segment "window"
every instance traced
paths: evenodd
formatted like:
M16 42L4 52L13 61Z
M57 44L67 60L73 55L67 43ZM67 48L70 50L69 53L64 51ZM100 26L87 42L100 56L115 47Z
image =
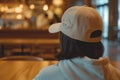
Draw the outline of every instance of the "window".
M120 39L120 31L119 33L120 29L120 7L119 3L120 5L120 0L118 0L118 39Z
M100 14L102 18L103 22L103 38L107 38L108 36L108 29L109 15L109 14L108 2L110 1L107 0L92 0L92 4L97 6L96 7L97 10Z

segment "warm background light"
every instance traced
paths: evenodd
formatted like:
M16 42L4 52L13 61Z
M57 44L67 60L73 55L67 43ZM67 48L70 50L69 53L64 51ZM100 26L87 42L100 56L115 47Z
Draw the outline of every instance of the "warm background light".
M1 7L1 12L4 12L5 10L5 8L3 7Z
M23 8L23 4L20 4L19 7L22 8Z
M46 3L43 7L43 10L46 11L48 10L48 5Z
M15 10L16 13L21 13L22 12L22 8L20 7L16 7Z
M62 9L58 7L58 8L55 9L55 13L60 16L62 13Z
M59 6L63 4L63 0L53 0L53 4L57 6Z
M1 12L5 12L8 11L8 7L6 6L2 6L1 8Z
M25 10L23 13L25 17L29 19L29 17L30 19L32 15L32 11L30 10Z
M22 15L20 14L15 17L18 19L22 19Z
M33 5L32 3L30 6L30 9L34 9L35 7L34 3Z

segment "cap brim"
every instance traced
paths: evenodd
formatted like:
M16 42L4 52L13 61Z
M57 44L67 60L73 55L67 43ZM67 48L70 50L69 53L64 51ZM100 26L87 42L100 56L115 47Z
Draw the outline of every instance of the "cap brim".
M60 29L61 23L54 23L56 24L52 24L49 28L49 30L48 28L49 33L55 33L60 32Z

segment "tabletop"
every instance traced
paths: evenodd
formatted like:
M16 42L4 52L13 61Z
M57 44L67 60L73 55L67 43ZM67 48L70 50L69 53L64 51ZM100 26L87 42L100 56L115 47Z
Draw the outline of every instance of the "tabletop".
M52 64L54 64L58 62L56 61L0 61L0 80L32 80L37 74L41 69Z
M3 60L5 61L1 60L0 63L0 80L32 80L38 73L41 69L53 64L55 64L59 61L51 60L47 61L49 60L24 60L26 61L22 60L10 60L12 61L8 60ZM118 67L116 68L120 69L120 62L116 62L115 60L115 62L111 62L113 66Z

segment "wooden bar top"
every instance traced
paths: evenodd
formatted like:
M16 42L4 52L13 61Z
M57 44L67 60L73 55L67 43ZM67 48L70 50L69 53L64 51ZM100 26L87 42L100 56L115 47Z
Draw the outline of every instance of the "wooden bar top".
M16 60L8 61L10 60L5 61L1 60L0 63L0 80L32 80L38 73L41 69L50 65L55 64L59 61L47 61L39 60L41 61L35 60L37 61L33 60L27 60L29 61L25 60L26 61L20 60ZM116 68L120 69L120 62L111 62L113 66L118 67Z
M41 39L42 38L47 39L51 38L49 39L58 39L59 37L59 33L51 34L47 31L49 30L45 30L33 29L20 29L16 30L12 29L2 29L4 30L0 30L0 37L1 39L6 38L16 38L29 39L35 39L33 38L37 39Z
M56 61L0 61L0 80L32 80L38 73L41 69L47 66L58 62Z

